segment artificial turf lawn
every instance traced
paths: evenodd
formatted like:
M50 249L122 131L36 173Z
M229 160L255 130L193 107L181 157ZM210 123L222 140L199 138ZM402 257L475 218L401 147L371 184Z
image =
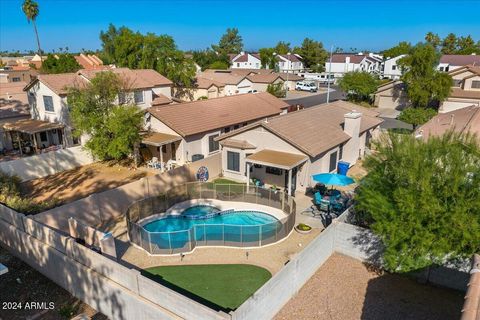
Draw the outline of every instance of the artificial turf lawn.
M214 309L228 312L237 308L267 281L272 277L268 270L254 265L236 264L222 264L220 265L193 265L171 266L162 266L145 269L141 272L146 276L174 290Z

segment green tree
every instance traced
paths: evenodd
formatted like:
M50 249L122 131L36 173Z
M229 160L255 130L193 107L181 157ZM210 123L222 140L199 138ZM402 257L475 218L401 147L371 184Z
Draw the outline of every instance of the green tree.
M305 67L309 69L313 72L321 72L325 71L325 63L329 56L328 52L323 48L323 43L307 38L305 38L302 43L301 47L296 47L293 51L301 56L303 60Z
M260 48L259 52L262 68L275 69L276 69L277 65L277 59L274 54L275 52L274 48Z
M64 73L75 72L82 68L75 59L73 55L64 53L62 54L55 54L57 55L50 54L46 57L48 58L43 61L41 68L42 72L52 74Z
M463 36L457 39L457 54L461 54L468 55L474 53L480 54L480 46L478 46L470 35L464 37Z
M441 40L438 34L434 34L433 32L428 32L425 37L425 41L429 44L433 46L436 50L440 45L441 43Z
M78 88L80 87L70 88L68 96L68 101L71 108L70 112L73 124L78 135L86 134L90 137L85 146L94 156L102 160L113 159L119 160L133 153L135 144L140 142L140 131L142 126L143 114L135 105L126 103L117 106L116 101L120 94L131 94L128 89L128 85L119 76L114 73L109 71L104 71L97 74L86 87Z
M457 51L457 39L455 34L451 33L450 33L443 39L442 43L442 47L441 52L444 54L455 54Z
M194 80L196 69L193 60L185 57L184 53L177 49L174 39L170 36L166 35L157 35L153 33L148 33L144 36L138 32L134 32L128 28L124 27L117 28L111 24L106 32L102 31L100 35L103 51L101 55L105 63L111 64L115 64L119 67L127 67L132 69L143 68L148 68L153 69L171 80L178 86L191 86Z
M38 53L41 57L42 51L40 46L40 42L36 25L36 20L39 14L39 12L38 3L32 0L25 0L23 3L22 7L22 11L23 11L29 23L32 22L34 29L38 49Z
M398 61L399 64L403 71L401 79L406 86L407 95L411 103L415 107L421 107L425 108L433 105L436 106L447 98L450 93L452 81L451 76L446 73L438 71L435 67L438 65L439 57L433 46L426 44L419 44L412 49L408 55Z
M209 67L209 69L216 69L225 70L229 68L229 64L223 61L214 61Z
M339 85L343 91L347 92L348 99L355 101L371 101L371 95L377 90L378 86L377 80L374 76L367 72L362 72L357 71L346 73L339 81Z
M243 41L241 37L237 28L227 28L226 32L222 36L218 44L219 45L212 45L213 50L220 54L237 54L241 52L243 48Z
M380 139L376 144L376 152L367 158L363 164L369 172L360 184L356 198L356 211L360 212L372 231L380 237L385 247L383 258L386 269L395 272L409 272L459 258L468 258L480 249L480 147L476 137L469 135L463 136L452 133L448 133L441 137L434 137L424 141L409 135L391 134Z
M274 51L276 54L280 54L282 55L289 54L287 53L291 52L290 43L282 41L279 41L275 47L274 46Z
M408 54L412 48L411 44L408 42L403 41L398 44L398 45L391 48L382 52L385 58L391 58L396 57L403 54Z
M271 94L278 98L285 98L286 96L286 90L283 82L278 82L280 83L273 84L269 84L266 91Z
M400 114L398 118L400 120L412 125L414 130L416 129L418 125L422 125L428 121L437 114L437 110L430 108L417 108L411 107L403 110Z
M195 51L192 54L193 60L201 67L202 71L209 68L215 63L222 63L222 67L221 69L228 69L230 63L228 55L224 54L218 54L214 51L210 49L205 49L207 50Z

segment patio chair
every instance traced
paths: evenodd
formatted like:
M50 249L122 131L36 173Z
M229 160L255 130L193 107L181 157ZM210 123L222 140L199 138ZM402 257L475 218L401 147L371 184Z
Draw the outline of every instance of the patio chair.
M318 210L320 211L329 212L330 210L330 202L322 197L319 191L314 194L314 203Z

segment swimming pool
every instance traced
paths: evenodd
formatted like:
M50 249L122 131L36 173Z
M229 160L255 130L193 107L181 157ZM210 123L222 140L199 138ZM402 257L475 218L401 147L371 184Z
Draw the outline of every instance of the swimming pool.
M228 210L220 211L217 207L206 205L197 205L186 209L179 214L173 215L168 215L147 223L143 227L148 233L149 240L160 248L181 248L187 245L190 241L194 240L198 243L211 243L215 242L230 243L245 243L246 246L251 243L257 243L264 239L275 237L282 224L278 219L273 216L263 212L251 210Z

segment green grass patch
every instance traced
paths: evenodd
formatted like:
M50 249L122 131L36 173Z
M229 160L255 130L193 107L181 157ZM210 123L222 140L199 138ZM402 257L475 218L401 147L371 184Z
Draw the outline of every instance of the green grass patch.
M221 264L219 265L193 265L171 266L162 266L150 268L143 270L142 274L157 282L215 310L221 310L228 313L228 312L237 308L265 283L272 277L271 273L267 270L258 266L241 264Z
M236 184L243 185L246 183L238 182L233 180L222 178L218 178L212 181L214 182L212 183L217 184Z

